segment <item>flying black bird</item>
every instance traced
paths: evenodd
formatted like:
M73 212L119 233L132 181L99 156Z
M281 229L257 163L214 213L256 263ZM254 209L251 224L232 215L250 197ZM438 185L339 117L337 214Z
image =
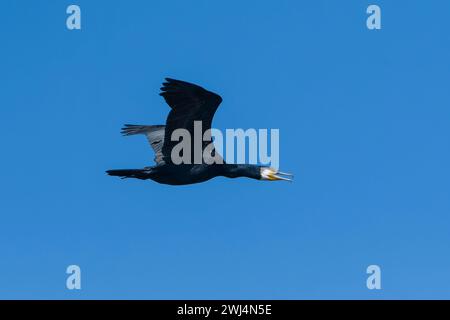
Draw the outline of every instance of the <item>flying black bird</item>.
M175 129L186 129L194 137L194 122L201 121L202 137L211 126L214 114L222 100L220 96L201 87L187 82L166 78L160 94L171 108L165 125L125 125L121 133L126 136L140 134L145 134L155 153L155 159L156 165L139 169L108 170L107 174L124 178L150 179L162 184L181 185L203 182L218 176L223 176L231 178L246 177L261 180L282 180L291 181L292 175L280 172L272 168L257 165L241 164L228 164L215 152L211 137L204 139L202 146L202 158L200 163L192 161L175 164L171 158L172 148L179 143L170 139ZM204 152L209 146L213 146L208 152ZM192 151L192 159L195 158ZM195 147L192 147L193 152Z

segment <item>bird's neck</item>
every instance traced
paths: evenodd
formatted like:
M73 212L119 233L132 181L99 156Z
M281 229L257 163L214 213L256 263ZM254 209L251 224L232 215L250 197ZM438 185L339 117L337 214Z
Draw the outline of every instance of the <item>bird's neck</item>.
M261 178L260 171L260 167L256 165L240 164L223 164L222 167L222 175L229 178L246 177L255 179L259 179Z

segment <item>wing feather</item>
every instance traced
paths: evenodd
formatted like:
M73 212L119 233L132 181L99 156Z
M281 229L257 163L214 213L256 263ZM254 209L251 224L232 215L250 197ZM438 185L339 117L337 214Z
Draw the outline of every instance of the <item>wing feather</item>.
M171 109L166 121L164 141L162 148L162 153L166 163L170 162L171 149L179 142L171 140L172 132L177 129L183 128L189 131L193 139L194 135L194 121L202 121L202 136L206 130L211 128L213 118L216 111L222 100L220 96L197 85L184 81L167 78L163 84L160 94L165 100ZM207 141L203 141L203 150L212 140ZM193 151L191 156L194 157Z
M153 126L145 125L134 125L126 124L122 129L121 133L125 136L140 134L142 134L146 136L149 143L155 153L155 157L154 159L157 164L164 164L163 155L162 150L164 141L165 133L165 125L151 125Z

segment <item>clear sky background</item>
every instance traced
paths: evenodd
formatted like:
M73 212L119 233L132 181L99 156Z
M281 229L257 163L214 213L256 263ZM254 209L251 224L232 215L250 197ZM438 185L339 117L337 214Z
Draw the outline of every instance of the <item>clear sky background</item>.
M0 12L0 135L1 139L0 212L0 298L120 298L158 299L252 298L296 299L305 298L450 298L450 61L450 1L330 1L96 1L31 1L3 0ZM296 175L294 183L218 178L202 184L178 187L160 185L152 181L122 180L104 175L104 170L116 168L139 168L153 163L153 154L143 137L121 138L120 129L123 123L163 124L169 109L157 92L165 76L197 83L220 94L224 100L212 124L217 128L280 128L280 168ZM366 27L366 7L374 2L382 7L382 31L369 31ZM66 30L66 7L74 2L82 9L82 31ZM78 264L82 271L82 291L66 290L67 265ZM382 291L366 289L366 268L375 263L382 269Z

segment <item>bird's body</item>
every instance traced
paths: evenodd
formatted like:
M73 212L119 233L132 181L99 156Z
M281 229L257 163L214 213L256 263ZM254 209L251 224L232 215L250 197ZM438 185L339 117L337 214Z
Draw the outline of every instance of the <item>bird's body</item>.
M111 170L115 175L125 177L135 178L145 180L150 179L162 184L177 185L193 184L207 181L215 177L222 176L232 178L241 177L245 176L250 178L259 179L260 175L260 170L259 166L226 164L222 165L218 164L206 165L208 164L181 164L177 165L171 164L166 164L164 165L160 165L138 169Z
M190 184L204 182L218 175L220 171L220 165L192 164L182 164L178 165L170 164L169 165L159 166L153 167L154 174L149 178L155 181L163 184L180 185Z
M218 176L223 176L231 178L244 177L262 180L292 180L282 175L292 176L270 168L246 164L228 164L224 162L220 155L216 154L215 148L207 149L212 143L211 137L205 139L205 134L211 127L214 114L222 100L220 96L188 82L166 78L160 93L171 108L165 125L125 125L121 133L126 136L140 134L146 135L149 142L155 153L155 159L156 165L139 169L130 169L108 170L109 175L125 178L135 178L145 180L150 179L162 184L177 185L183 185L203 182ZM172 140L173 133L178 129L183 129L191 135L195 136L195 122L201 122L201 132L203 139L201 150L202 156L199 163L195 156L196 148L193 144L189 153L188 161L179 164L172 159L172 150L179 142Z

